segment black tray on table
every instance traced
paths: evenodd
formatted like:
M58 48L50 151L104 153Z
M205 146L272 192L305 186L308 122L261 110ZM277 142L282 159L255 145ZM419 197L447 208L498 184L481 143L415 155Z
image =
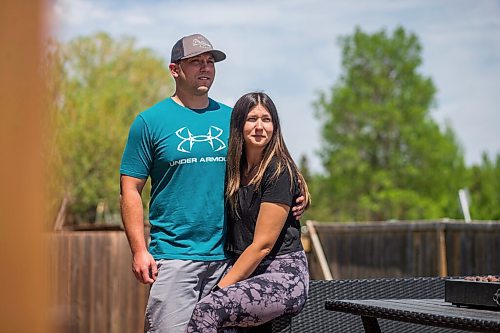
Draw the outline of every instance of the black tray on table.
M460 306L465 306L481 308L487 308L500 311L500 282L478 281L463 279L447 279L445 282L445 301Z

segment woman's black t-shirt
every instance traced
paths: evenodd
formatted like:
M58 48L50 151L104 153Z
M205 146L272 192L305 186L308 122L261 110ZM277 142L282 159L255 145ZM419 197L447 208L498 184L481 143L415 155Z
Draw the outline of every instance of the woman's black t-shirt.
M291 175L287 167L284 166L278 177L273 177L276 171L277 163L277 158L273 158L263 176L259 189L255 191L255 185L241 186L236 195L239 217L229 211L228 218L229 216L228 250L238 255L242 253L252 242L261 202L285 204L291 208L294 205L296 198L301 194L294 174L294 178L293 187L291 188ZM300 222L296 220L290 208L288 216L281 232L269 256L274 256L302 250L300 238Z

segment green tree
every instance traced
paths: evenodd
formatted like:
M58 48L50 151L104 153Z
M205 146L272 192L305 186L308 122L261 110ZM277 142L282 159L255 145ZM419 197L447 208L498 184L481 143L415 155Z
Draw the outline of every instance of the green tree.
M51 113L52 136L48 153L52 191L55 202L60 203L64 197L69 198L69 214L81 221L92 222L98 202L105 203L110 212L117 212L119 200L119 166L129 127L135 116L141 111L170 94L173 90L173 81L163 60L148 49L136 47L133 39L129 38L113 39L105 33L98 33L91 36L75 38L67 43L51 42L48 48L47 64L48 90L48 102Z
M324 123L322 133L324 139L321 156L327 175L322 185L322 205L328 205L330 218L338 221L355 220L422 219L432 219L445 216L456 217L459 213L456 193L465 180L465 170L463 154L452 130L448 125L443 131L430 116L430 110L434 103L436 89L431 79L418 72L421 62L421 46L416 35L407 32L400 26L389 36L384 29L371 35L356 27L354 34L339 39L342 49L342 75L328 94L323 92L316 103L317 116Z
M472 219L479 220L500 220L500 193L500 155L496 155L496 161L491 161L487 154L483 154L481 164L473 166L470 171L471 173L471 183L469 188L470 190L471 202L470 209Z

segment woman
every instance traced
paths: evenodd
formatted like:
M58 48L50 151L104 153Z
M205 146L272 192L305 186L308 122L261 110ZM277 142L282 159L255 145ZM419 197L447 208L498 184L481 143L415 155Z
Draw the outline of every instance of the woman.
M227 179L226 194L229 222L228 249L235 257L234 263L208 296L197 303L186 332L215 332L224 327L248 327L260 325L284 314L296 314L302 309L307 297L309 278L306 257L300 241L300 224L294 218L290 208L297 197L302 193L305 198L305 207L309 204L310 198L306 183L292 159L284 143L276 107L267 94L254 92L244 95L235 104L231 118L226 175Z

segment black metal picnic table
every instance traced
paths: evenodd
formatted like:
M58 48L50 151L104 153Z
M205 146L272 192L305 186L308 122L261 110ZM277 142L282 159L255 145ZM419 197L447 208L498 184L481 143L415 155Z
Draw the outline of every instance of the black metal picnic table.
M500 311L456 306L441 299L384 299L340 300L330 299L325 302L325 308L328 310L347 313L361 316L365 332L381 332L377 318L431 326L482 332L500 332Z

